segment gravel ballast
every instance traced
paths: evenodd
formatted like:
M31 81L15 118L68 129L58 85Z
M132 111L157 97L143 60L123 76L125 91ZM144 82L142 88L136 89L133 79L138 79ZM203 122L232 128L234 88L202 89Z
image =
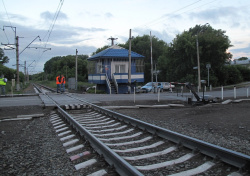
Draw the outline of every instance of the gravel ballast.
M1 131L1 146L0 175L72 175L75 171L73 163L69 161L69 158L64 149L61 142L58 139L53 129L48 117L44 117L40 118L36 118L32 120L4 122L0 123ZM11 130L8 130L8 127L11 127Z
M14 117L23 114L32 114L44 113L45 117L35 118L31 120L15 121L0 122L0 148L1 152L0 159L0 175L78 175L72 162L70 162L69 157L58 138L49 120L49 114L52 110L45 110L41 107L17 107L15 108L9 108L1 109L1 119L8 116ZM250 155L250 121L249 117L250 111L250 100L238 103L233 103L226 105L210 105L193 107L189 106L184 107L148 109L150 108L126 109L116 109L115 111L156 125L174 131L217 145L248 155ZM119 104L116 102L106 102L103 105L113 106ZM132 104L124 101L118 105L130 105ZM153 102L144 102L144 104L150 104Z

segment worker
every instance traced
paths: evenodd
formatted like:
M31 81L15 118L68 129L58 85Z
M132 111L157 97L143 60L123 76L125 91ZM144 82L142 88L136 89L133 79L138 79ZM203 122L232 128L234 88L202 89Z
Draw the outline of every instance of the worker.
M66 81L64 75L61 75L61 83L62 93L65 92L65 85Z
M0 88L1 92L0 96L1 94L4 95L5 95L5 87L7 82L7 78L4 78L4 75L1 75L0 80Z
M57 89L57 93L59 93L61 92L61 79L61 75L58 75L56 78ZM59 92L59 91L60 91L60 92Z

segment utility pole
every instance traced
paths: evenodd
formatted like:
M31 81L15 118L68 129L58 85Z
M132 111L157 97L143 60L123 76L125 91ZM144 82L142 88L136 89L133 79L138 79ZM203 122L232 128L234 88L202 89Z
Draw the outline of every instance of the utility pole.
M152 87L152 91L153 89L153 65L152 52L152 41L151 30L150 33L150 37L151 51L151 77Z
M27 68L27 81L29 84L29 78L28 67Z
M112 35L109 39L108 37L108 40L111 40L111 46L115 45L114 44L114 40L117 40L119 38L113 38Z
M16 64L17 78L16 90L19 91L20 89L19 73L19 38L20 37L16 36Z
M128 73L128 92L130 95L131 91L131 38L132 40L131 35L131 30L130 28L129 35L129 58Z
M78 52L76 48L76 61L75 62L76 66L74 67L76 67L75 74L75 90L77 90L77 54Z
M24 61L24 69L25 81L24 79L25 83L26 85L27 80L26 67L26 61Z
M200 79L201 81L200 74L200 65L199 50L198 35L197 33L196 37L196 41L197 51L197 61L198 67L197 65L198 69L198 89L201 89L201 84Z

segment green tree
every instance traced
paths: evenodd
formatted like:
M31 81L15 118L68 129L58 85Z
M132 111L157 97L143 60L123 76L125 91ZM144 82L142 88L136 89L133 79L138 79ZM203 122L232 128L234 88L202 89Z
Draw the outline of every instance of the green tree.
M67 79L71 77L75 77L75 56L73 55L69 55L67 56L60 56L54 57L47 61L44 66L44 71L46 75L47 79L51 80L55 80L56 76L59 74L63 74L65 77ZM87 61L88 55L78 55L78 65L77 69L78 73L78 80L81 81L85 81L87 78Z
M248 58L246 57L241 57L238 59L239 61L244 60L248 60Z
M97 49L96 51L92 53L92 56L110 47L109 45L106 45L102 47Z
M4 55L4 52L2 48L0 48L0 64L2 65L9 62L9 58L8 57Z
M151 82L151 47L150 36L148 35L144 35L142 36L138 36L134 38L131 42L131 49L132 51L142 55L145 57L144 62L144 76L145 82ZM164 51L167 46L166 42L162 41L164 40L159 40L157 37L153 36L152 39L152 54L153 66L155 70L155 64L158 65L158 58L162 55ZM129 41L128 41L123 45L119 45L127 49L129 49ZM160 80L161 78L157 81L165 81L165 79L161 80Z
M237 68L236 66L225 66L227 70L228 79L226 80L226 84L232 84L239 83L243 81L243 79L240 72Z
M250 81L250 69L244 66L238 65L234 66L240 71L243 81Z
M211 64L210 72L216 75L212 75L219 78L214 80L219 84L224 81L218 77L222 76L221 75L221 70L225 63L232 57L231 53L228 53L227 50L231 45L228 36L225 35L225 31L213 29L210 25L197 25L193 28L190 28L189 30L177 35L175 39L169 44L169 48L164 52L164 55L159 58L161 72L168 80L181 81L185 81L183 78L187 77L190 80L191 78L197 85L197 70L192 69L197 66L197 42L199 47L200 66L201 72L201 79L207 79L207 73L206 64L209 63ZM191 77L193 74L193 80Z

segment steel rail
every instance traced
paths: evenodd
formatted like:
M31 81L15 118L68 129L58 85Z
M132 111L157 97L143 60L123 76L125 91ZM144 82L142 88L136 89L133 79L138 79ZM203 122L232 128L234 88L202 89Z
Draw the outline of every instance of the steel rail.
M81 136L83 136L89 141L91 145L100 155L104 157L107 162L112 166L114 167L117 172L118 173L122 176L143 176L143 174L139 172L136 168L131 165L121 157L108 147L102 142L93 135L79 123L69 114L65 111L50 97L45 93L43 94L45 95L54 102L58 109L58 112L72 125L74 129L79 132Z
M151 133L154 134L178 144L186 147L195 151L199 151L199 152L216 159L218 159L224 162L243 170L250 167L250 156L237 152L218 146L210 143L199 140L173 131L150 124L130 117L101 107L93 104L81 99L75 97L71 97L83 102L87 104L97 111L107 115L109 115L119 120L123 120L125 122L130 124L143 130L146 130Z
M56 92L56 90L46 86L42 85L38 83L35 83L38 85L45 88L46 89L47 89L53 92ZM34 84L33 83L33 85L34 85Z
M130 124L143 130L146 130L151 133L159 136L166 139L183 146L195 151L199 151L199 152L216 159L218 159L224 162L243 170L250 167L250 156L237 152L218 146L210 143L199 140L173 131L150 124L119 113L103 108L91 103L73 96L67 95L78 100L87 104L93 109L99 112L104 114L109 115L119 120L123 120L125 122ZM72 121L73 122L70 122L75 124L75 126L79 125L81 125L76 122ZM98 142L99 140L94 137Z
M60 107L58 105L58 111L78 132L88 140L93 148L101 155L102 155L109 164L114 167L117 172L122 176L129 176L127 175L134 176L143 176L143 174L139 172L136 168L131 165L121 157L108 147L102 142L94 136L80 124L76 121L65 111Z
M42 90L36 85L38 84L34 84L33 82L33 86L41 93L42 93Z

